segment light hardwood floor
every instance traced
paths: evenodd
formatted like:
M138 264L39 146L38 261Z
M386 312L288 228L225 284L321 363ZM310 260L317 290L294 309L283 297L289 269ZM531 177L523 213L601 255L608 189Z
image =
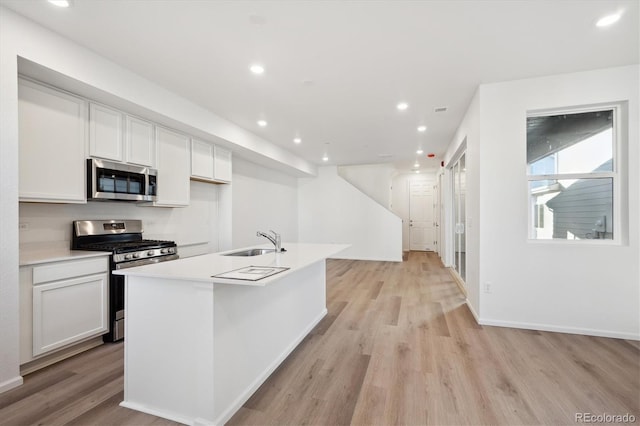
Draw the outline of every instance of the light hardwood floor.
M463 296L435 254L412 252L404 263L328 260L327 316L230 420L229 425L380 425L575 424L575 413L612 414L632 414L640 424L640 343L624 340L481 326L477 325L465 305ZM110 344L95 349L25 377L25 385L0 396L0 425L170 425L175 423L119 407L123 392L122 344Z

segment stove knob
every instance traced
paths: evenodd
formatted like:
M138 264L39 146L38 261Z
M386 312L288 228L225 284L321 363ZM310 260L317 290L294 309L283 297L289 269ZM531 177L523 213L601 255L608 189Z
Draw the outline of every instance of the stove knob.
M133 254L133 258L138 258L140 257L140 253L137 252Z
M147 256L152 256L156 253L152 250L147 252Z
M164 248L160 250L161 254L165 254L169 252L169 249L168 248Z
M133 255L131 254L126 254L124 257L125 261L126 260L132 259Z

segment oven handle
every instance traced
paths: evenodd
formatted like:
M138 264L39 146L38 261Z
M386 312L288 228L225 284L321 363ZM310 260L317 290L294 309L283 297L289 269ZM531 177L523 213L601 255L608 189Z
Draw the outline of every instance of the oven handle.
M139 266L147 265L161 262L179 259L179 254L171 254L173 255L160 256L152 258L147 258L143 259L124 262L119 263L114 265L116 270Z

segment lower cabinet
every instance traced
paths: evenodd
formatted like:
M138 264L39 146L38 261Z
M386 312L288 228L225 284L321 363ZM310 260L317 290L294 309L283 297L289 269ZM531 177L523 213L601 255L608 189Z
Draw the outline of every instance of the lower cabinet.
M21 363L28 362L40 356L96 336L100 336L108 331L108 256L87 259L55 262L29 267L21 267Z

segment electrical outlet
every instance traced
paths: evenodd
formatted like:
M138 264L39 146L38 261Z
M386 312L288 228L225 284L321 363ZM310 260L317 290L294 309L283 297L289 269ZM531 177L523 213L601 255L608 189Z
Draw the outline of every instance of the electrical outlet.
M25 231L29 229L29 223L25 222L21 222L23 223L19 223L19 230L21 231Z
M491 292L492 294L492 283L490 282L485 282L484 285L484 293L490 294Z

